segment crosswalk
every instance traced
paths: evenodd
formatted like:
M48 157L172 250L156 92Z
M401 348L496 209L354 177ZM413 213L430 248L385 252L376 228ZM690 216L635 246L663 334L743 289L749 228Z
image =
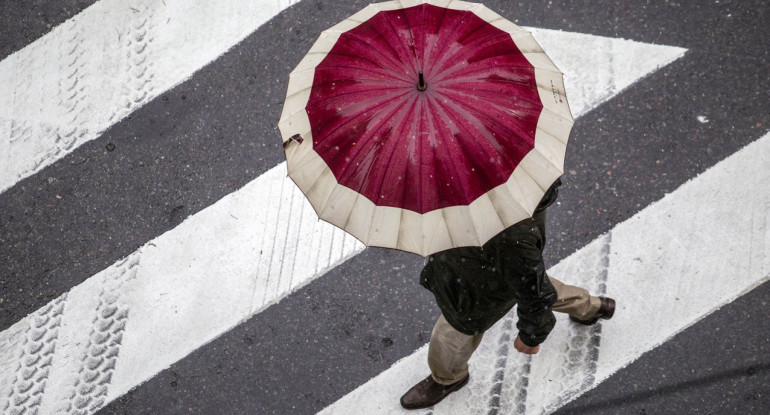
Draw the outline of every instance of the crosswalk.
M770 170L764 168L770 158L770 135L766 135L613 229L550 269L548 273L565 281L615 298L620 306L611 324L594 327L580 327L569 324L565 315L549 337L550 348L533 357L521 355L509 346L517 333L514 315L510 315L484 335L488 339L471 358L472 369L486 377L473 378L467 388L449 397L447 404L422 412L438 414L516 413L549 414L602 381L646 352L730 301L770 279L770 232L763 218L761 224L736 218L731 214L748 204L747 216L764 217L770 209L770 193L754 191L767 180ZM423 379L426 370L427 350L425 346L326 409L321 413L404 413L393 397ZM627 337L628 327L633 327L637 340L629 344ZM658 290L667 285L677 286L677 290ZM680 255L688 249L693 255Z
M188 78L195 72L225 52L282 10L291 5L291 1L244 2L210 1L206 2L152 1L123 2L101 0L0 63L0 95L13 98L0 108L0 116L3 136L8 136L1 153L0 191L4 191L16 183L60 159L82 144L99 136L108 128L151 100Z
M286 177L283 163L259 173L257 178L155 237L101 271L89 276L0 332L0 406L6 413L95 413L182 359L291 295L365 250L359 242L335 228L315 219L312 209ZM547 378L535 374L558 372L570 350L557 349L531 361L504 351L512 320L501 321L476 359L479 368L504 360L506 370L491 366L483 373L504 373L503 379L475 379L470 388L443 407L446 413L489 411L500 413L549 413L710 312L767 279L770 232L764 224L770 205L766 192L752 192L767 178L745 172L765 171L768 158L767 135L665 199L619 225L555 267L552 272L590 269L590 262L605 279L591 288L621 293L654 291L671 272L679 277L678 289L694 297L659 298L681 317L645 330L651 334L633 348L612 344L612 339L622 338L631 323L608 326L599 349L593 337L561 323L553 343L578 343L584 360L566 365L569 371L584 373L569 382L547 387L536 383ZM227 2L142 2L132 5L102 0L0 63L0 92L15 99L0 110L2 163L0 189L8 195L51 168L80 159L85 145L185 81L199 85L195 73L230 49L294 2L259 2L235 6ZM646 76L686 55L686 49L578 33L532 28L536 38L565 73L568 92L576 117L588 113ZM398 412L396 395L423 370L424 348L335 403L326 401L327 413L367 413ZM736 280L724 280L725 288L708 287L719 295L713 298L695 289L703 284L690 282L695 274L711 282L719 265L742 270ZM725 249L736 255L718 263L696 260L695 264L665 260L658 250L692 249L694 258L711 257ZM739 208L728 202L748 202L753 221L724 222L724 234L708 231L720 218ZM701 198L715 196L708 205L724 209L693 215ZM702 243L710 239L741 239L745 245L727 246ZM639 237L664 241L640 249ZM655 306L627 296L628 304ZM529 378L530 386L522 390L516 381ZM266 133L258 142L275 139ZM628 282L633 275L650 277ZM752 237L734 238L737 231Z

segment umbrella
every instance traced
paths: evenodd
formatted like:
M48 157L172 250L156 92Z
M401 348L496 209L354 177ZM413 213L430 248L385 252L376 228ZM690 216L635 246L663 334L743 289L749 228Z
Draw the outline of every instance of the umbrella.
M529 33L480 4L448 0L400 1L372 4L323 33L291 74L279 127L287 160L288 174L305 195L320 218L343 229L369 246L394 248L426 256L455 246L480 246L506 228L530 216L547 189L562 174L566 145L573 122L565 94L562 75Z

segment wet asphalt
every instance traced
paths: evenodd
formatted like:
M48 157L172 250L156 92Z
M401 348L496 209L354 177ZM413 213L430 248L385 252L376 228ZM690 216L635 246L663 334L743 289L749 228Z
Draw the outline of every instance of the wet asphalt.
M0 329L6 328L54 298L284 160L276 125L285 93L287 76L321 32L369 3L305 0L280 14L219 59L59 161L0 195ZM680 2L639 2L583 1L521 2L491 1L484 4L520 25L567 30L689 48L684 57L631 86L628 90L579 119L572 133L560 203L549 210L547 264L552 265L635 213L770 130L769 40L761 29L770 16L770 8L761 1ZM380 249L369 249L177 363L99 412L108 414L177 413L313 413L330 404L425 343L438 312L429 294L416 283L422 260L414 255ZM766 284L707 317L606 380L600 386L560 410L558 414L770 414L770 287ZM0 58L14 52L89 3L38 1L28 8L9 3L0 4Z

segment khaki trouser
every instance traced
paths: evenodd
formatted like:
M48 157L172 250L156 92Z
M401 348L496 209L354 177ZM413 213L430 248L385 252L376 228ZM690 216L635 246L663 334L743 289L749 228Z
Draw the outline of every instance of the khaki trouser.
M468 373L468 361L481 342L483 333L471 336L463 334L452 327L441 314L435 325L431 336L428 355L428 361L433 379L440 384L452 384L464 378ZM553 311L565 313L582 320L589 319L597 313L600 307L600 298L591 295L583 288L564 284L556 279L549 277L550 282L556 289L558 300L552 307Z

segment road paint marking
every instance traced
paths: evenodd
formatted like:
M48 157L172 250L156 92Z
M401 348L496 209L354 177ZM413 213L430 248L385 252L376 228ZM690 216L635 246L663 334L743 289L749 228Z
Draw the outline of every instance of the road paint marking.
M583 327L569 322L566 315L557 313L558 323L539 353L531 358L515 351L512 347L502 348L493 339L514 337L518 331L508 319L515 319L515 311L491 329L471 361L471 380L468 386L432 409L416 413L450 414L507 413L545 414L552 412L598 384L642 355L714 311L770 279L770 192L762 191L770 178L767 162L770 158L770 134L767 134L617 226L550 269L548 273L570 284L592 286L605 277L607 294L619 302L613 319L595 327ZM321 414L356 414L363 413L396 414L406 413L397 402L403 393L429 373L425 346L327 408ZM522 391L514 370L521 365L530 365L525 388L526 405L517 399ZM494 363L506 355L508 362L502 384L498 385ZM600 345L589 341L598 328L601 332ZM499 390L499 401L487 399L491 390Z
M102 132L154 98L184 81L195 72L224 53L277 14L299 0L233 1L136 0L129 4L122 0L100 0L31 44L0 62L0 96L5 101L0 107L0 192L62 158L84 143L98 137Z
M189 218L172 230L149 242L127 257L75 287L67 295L57 336L56 357L51 364L39 405L46 410L61 410L71 404L83 408L84 414L93 412L245 320L363 250L363 245L343 231L318 219L304 197L286 176L285 163L281 163L242 188ZM578 55L575 44L568 48L558 40L565 36L587 49L593 50L612 41L605 38L548 30L536 30L536 39L558 45L548 52L567 74L564 78L569 91L571 80L593 79L594 89L575 89L572 95L577 117L619 92L625 85L599 67L617 64L616 59L598 54L586 69L572 63ZM640 78L682 56L684 49L616 40L650 58L642 64L630 60L626 69ZM105 340L116 358L105 365L110 375L92 397L90 386L81 386L83 376L75 377L97 364L81 357L95 344ZM19 365L21 329L30 325L31 315L0 334L0 367ZM115 338L106 339L106 323L94 318L106 303L113 304L126 316L115 323L121 325L119 333L108 333ZM5 406L15 378L12 371L0 373L0 408ZM585 75L595 71L610 75L598 77ZM72 388L84 388L80 400ZM588 97L583 96L586 90L601 91ZM119 290L106 286L121 285Z

